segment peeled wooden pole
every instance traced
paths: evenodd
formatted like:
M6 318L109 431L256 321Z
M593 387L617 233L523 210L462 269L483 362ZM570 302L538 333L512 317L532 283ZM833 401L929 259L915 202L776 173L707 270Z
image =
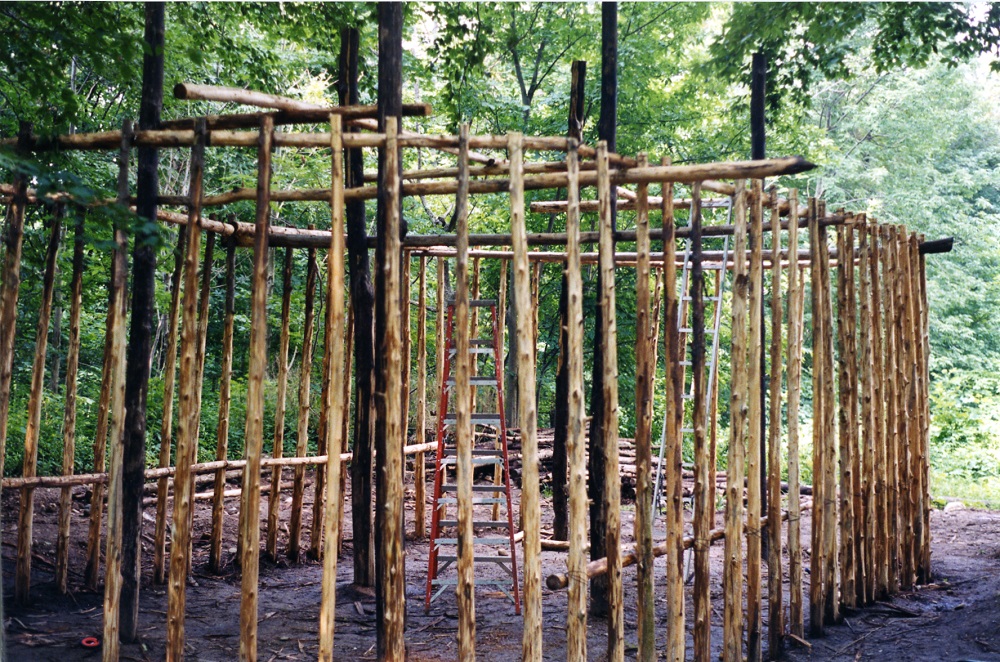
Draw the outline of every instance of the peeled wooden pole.
M289 366L288 359L290 336L290 309L294 258L293 249L287 247L284 252L284 260L282 274L282 288L279 348L277 360L277 380L272 457L281 458L284 452L286 405ZM265 551L272 560L277 560L277 542L281 487L282 466L275 466L272 473L267 515ZM289 524L289 558L296 559L298 551L298 528ZM292 518L299 518L295 524L301 525L301 513L296 514L296 510L293 504ZM302 486L300 481L297 485L299 496L299 508L301 508L301 494Z
M782 541L780 520L782 511L781 474L781 425L782 347L781 234L776 196L772 196L771 203L772 236L771 255L771 308L770 378L768 387L769 405L769 419L767 501L767 516L772 525L767 528L768 606L768 657L775 660L781 656L784 638L781 553ZM795 506L791 501L798 498L798 491L790 493L790 506Z
M824 573L823 536L824 520L822 516L824 504L824 460L822 436L823 428L823 404L824 394L823 383L824 359L823 330L824 316L820 313L822 302L820 282L821 270L819 253L820 241L817 202L814 198L809 198L809 238L812 255L810 267L811 290L813 361L812 379L813 397L812 436L813 499L811 523L810 586L809 600L810 610L810 635L814 637L822 636L824 632L823 610L824 596Z
M588 507L587 500L586 477L587 467L584 428L583 330L582 285L579 238L580 228L578 175L579 169L576 139L571 139L567 159L568 176L567 197L569 204L567 211L566 230L568 239L566 261L568 292L568 314L567 345L569 388L567 444L569 513L569 549L567 559L567 571L569 578L567 617L566 656L569 661L587 659L587 597L586 556Z
M602 372L603 407L601 433L601 444L604 450L604 509L606 516L605 546L609 570L607 574L608 626L607 658L609 662L620 662L624 656L624 609L620 547L621 528L620 505L621 498L618 436L618 381L616 309L613 231L612 201L608 165L608 145L600 140L597 147L598 198L601 202L599 217L600 228L599 265L602 275L603 290L599 292L599 305L601 309L601 321L604 327L601 365L593 367Z
M310 533L310 543L307 555L313 559L320 559L323 548L322 541L325 531L324 525L326 505L326 469L321 467L315 474L314 483L314 495ZM317 425L317 453L326 454L328 450L326 443L328 435L329 419L330 412L321 403ZM330 353L324 352L321 367L321 387L320 402L324 403L331 388L329 363L331 359ZM324 336L334 332L327 325L329 318L324 321ZM331 274L327 271L326 276L327 290L331 285ZM345 402L350 403L349 387L344 398ZM341 473L346 475L346 464L341 464ZM348 445L342 441L341 450L346 452ZM331 507L339 507L343 504L331 504ZM349 406L345 403L345 411L349 411ZM338 540L338 551L342 543ZM341 485L342 491L344 484L342 480ZM338 534L342 534L338 528Z
M476 630L473 531L472 487L473 483L471 401L469 378L470 374L469 335L470 315L469 308L467 240L468 226L468 173L463 167L465 160L462 155L467 150L468 124L460 127L459 187L456 203L457 232L459 239L455 269L455 301L454 312L455 376L456 440L457 490L458 578L456 588L458 611L458 659L464 662L475 660Z
M862 214L859 219L858 230L860 258L859 263L859 319L858 332L859 344L860 448L862 455L862 509L859 513L863 520L863 561L865 570L862 599L865 605L875 601L875 580L877 573L874 550L876 531L877 506L876 487L876 454L875 443L877 439L873 402L874 377L872 344L871 301L871 252L867 219Z
M108 517L105 556L106 562L103 616L102 659L106 662L117 662L119 658L120 603L122 588L122 541L123 493L122 477L124 456L126 369L126 322L128 270L126 253L127 241L125 230L120 221L115 223L114 238L115 247L112 258L114 262L111 301L115 314L111 329L112 345L112 379L110 449L108 476ZM131 136L131 123L127 120L123 123L122 142L119 158L118 200L124 205L128 195L128 172Z
M850 304L849 290L853 288L853 263L840 262L837 268L837 342L839 371L838 380L839 391L838 410L839 455L840 459L839 489L840 573L841 594L839 599L844 606L851 608L856 607L856 589L855 582L853 469L854 457L857 452L852 426L856 424L856 412L852 410L852 377L856 364L856 357L851 350L851 337L853 333L853 317L855 313ZM837 241L839 249L844 251L853 244L853 226L845 225L837 228Z
M353 305L348 296L346 305L347 309L344 333L345 338L344 347L344 374L342 394L342 400L345 413L341 425L342 431L340 451L342 455L347 452L349 446L350 432L349 428L350 416L354 337L353 328ZM340 465L340 486L337 502L337 509L338 529L337 552L338 556L342 554L343 540L343 523L344 519L348 463L342 461ZM327 287L330 291L332 284L331 277L328 269ZM418 455L423 456L424 451L418 451ZM329 370L324 358L324 366Z
M45 263L33 362L26 420L26 430L23 450L22 473L24 477L34 477L37 471L38 448L41 420L48 334L51 317L56 265L58 255L62 218L60 209L52 216L50 237L45 254ZM15 601L26 604L30 596L33 532L34 488L24 487L21 492L18 526L16 571L15 578ZM127 168L127 152L125 163L122 167Z
M224 319L222 342L221 369L219 393L219 411L217 428L216 461L225 461L228 456L228 444L230 424L231 390L235 312L235 266L236 246L231 241L227 247ZM222 565L222 543L224 515L224 505L225 471L221 469L216 472L214 479L212 515L212 526L210 544L209 567L214 572L220 572ZM271 491L277 488L272 479Z
M873 548L874 566L876 572L874 599L885 599L889 592L889 570L887 537L889 529L888 500L886 415L885 395L886 387L885 335L883 329L881 264L880 231L876 222L872 221L870 228L870 256L869 260L870 294L870 327L872 350L872 407L875 460L875 535Z
M342 445L338 436L346 438L348 399L337 397L345 391L350 376L349 343L341 344L340 340L344 334L344 262L345 246L343 229L344 223L344 208L343 193L344 181L343 152L340 139L341 131L341 118L331 114L331 230L331 242L327 257L328 286L327 291L325 353L330 355L330 361L326 363L330 385L322 406L328 410L327 448L335 449ZM333 453L327 468L326 499L330 506L323 513L324 534L323 567L319 631L319 661L332 662L334 637L340 514L333 505L340 496L342 476L337 455Z
M881 273L882 305L884 320L885 421L887 516L886 539L888 572L887 587L889 595L897 591L899 578L898 571L899 554L898 489L897 407L897 338L895 332L895 297L893 283L895 278L894 255L891 227L879 225L882 241L880 253L882 265Z
M746 261L739 260L735 262L732 297L731 379L730 392L730 435L727 464L724 560L723 571L724 622L723 627L723 662L743 662L743 556L742 552L744 463L746 450L748 393L747 349L747 330L749 281ZM734 237L734 251L742 252L746 249L747 231L745 181L737 180L734 201L733 216L736 229ZM682 538L682 530L675 534L678 539Z
M84 262L84 221L83 210L76 210L76 218L74 238L73 266L70 296L69 344L66 361L66 383L63 428L63 457L62 472L65 477L74 474L77 409L77 382L80 348L80 324ZM67 584L69 559L70 526L72 510L71 489L63 488L60 492L58 522L58 535L56 549L56 584L60 593L66 593L68 588Z
M264 380L267 364L267 312L266 287L268 251L267 240L270 215L271 155L274 130L272 118L266 116L261 120L257 158L258 180L257 184L256 229L253 257L253 275L251 301L251 329L249 347L250 358L248 380L245 443L247 466L242 483L240 528L242 581L241 586L240 621L241 636L239 657L242 662L254 662L257 657L257 625L258 607L260 466L262 450L264 403Z
M198 431L197 408L197 314L198 280L197 265L200 248L201 230L198 224L204 163L205 124L201 122L196 129L202 139L191 150L189 223L186 228L187 233L182 310L179 395L179 410L177 432L176 470L174 477L174 505L172 525L168 593L166 659L171 662L179 662L185 658L184 626L188 559L191 535L190 531L193 485L190 464L191 453Z
M666 443L664 478L664 493L666 505L666 612L667 643L666 650L668 662L683 662L685 656L683 538L683 491L681 430L683 414L683 368L680 363L685 359L678 329L678 308L675 224L673 201L673 182L664 181L661 186L661 207L664 261L665 331L664 359L666 368L665 392L666 410L666 437L660 443ZM664 166L669 160L663 159Z
M920 299L921 315L919 330L920 334L919 341L922 347L922 361L919 367L922 377L921 421L922 427L920 440L924 460L922 468L923 476L923 501L924 509L922 514L924 535L922 548L920 553L921 583L927 583L931 576L931 547L930 512L932 507L929 488L930 454L929 450L930 436L930 427L929 358L930 354L929 335L929 311L927 297L926 268L926 259L923 252L918 250L915 276Z
M838 262L845 266L849 265L847 300L849 315L849 332L847 340L850 384L848 411L850 415L851 444L852 448L851 465L853 513L851 544L854 561L854 584L853 599L855 606L866 603L865 578L868 568L865 557L864 502L862 475L864 449L860 445L861 438L860 421L861 396L859 359L862 358L859 348L858 331L858 277L854 271L859 260ZM845 241L846 251L853 255L860 255L860 249L856 247L854 238L856 229L863 219L851 217L850 228ZM842 601L846 602L848 598L842 595Z
M21 264L24 218L27 201L27 174L16 174L14 181L14 186L1 239L5 244L2 278L0 282L0 476L4 475L5 454L12 378ZM31 138L31 124L21 122L18 137L18 153L25 155Z
M416 436L415 443L424 443L427 438L427 355L426 336L427 298L426 279L427 256L420 255L418 265L419 275L417 329L417 391ZM414 535L421 540L426 536L426 482L424 453L418 453L414 460L414 484L415 490Z
M763 349L761 343L763 291L763 180L754 180L752 184L749 237L751 254L749 268L750 277L749 290L749 332L747 482L747 589L746 593L747 611L747 657L750 662L759 662L761 655L762 620L761 613L761 576L762 554L761 529L758 524L763 513L761 499L762 423L763 416L761 360Z
M918 415L916 397L916 372L917 362L913 323L918 318L912 291L911 262L908 231L904 226L899 226L897 238L898 261L899 269L898 285L901 296L900 307L900 332L903 343L901 374L903 387L902 397L903 425L901 439L905 459L901 481L904 506L903 512L905 527L902 589L910 590L916 583L917 540L920 534L918 528L922 523L922 517L917 517L917 510L922 511L917 464Z
M635 349L636 377L635 395L636 413L635 447L636 451L636 506L634 526L634 535L639 562L636 580L637 584L638 660L651 662L656 659L653 564L652 547L652 424L652 382L655 376L655 360L651 357L653 328L651 324L648 199L647 184L642 184L637 188L638 203L636 220L638 261L636 271L636 345ZM646 154L639 154L639 165L647 165Z
M537 419L535 384L535 354L531 340L530 281L527 253L522 166L523 162L522 134L512 132L509 136L508 152L511 169L511 184L510 197L512 234L514 238L514 277L517 336L517 353L519 413L521 436L522 476L521 506L524 558L523 562L524 590L524 626L522 636L522 660L539 662L542 658L542 618L540 520L541 514L538 460Z
M159 455L158 467L170 467L170 455L173 438L173 406L176 371L178 333L179 329L181 292L186 250L187 229L181 226L178 230L177 245L175 249L175 265L171 281L171 299L166 346L166 355L163 373L164 384ZM161 584L166 581L166 551L167 505L169 482L167 476L158 480L157 488L156 519L154 531L154 583Z
M314 302L318 276L318 269L315 249L308 252L306 289L304 307L304 320L298 395L298 411L296 445L296 456L305 457L308 453L309 420L311 408L310 386L311 380L314 327ZM299 556L304 490L305 466L297 466L294 471L288 550L289 557L297 560ZM314 501L313 506L314 513L320 510L324 494L320 493L318 501ZM317 476L322 473L329 477L329 469L318 468ZM326 447L335 454L338 447ZM327 418L327 429L334 424ZM336 364L336 370L343 370L342 365ZM331 391L333 387L332 382L326 390ZM330 506L335 508L335 502L331 501ZM316 519L317 522L322 522L322 518ZM334 391L338 396L341 391Z
M820 260L822 305L820 313L823 317L823 372L824 382L822 443L825 455L823 465L824 489L823 509L824 527L824 595L825 601L824 612L826 620L832 624L840 621L837 575L838 559L837 534L836 461L836 424L834 384L835 379L830 266L828 260ZM821 252L826 249L828 244L826 227L819 225L819 237ZM818 210L820 217L825 216L825 202L818 201Z
M376 405L382 407L385 424L385 456L379 463L384 474L382 483L385 487L383 528L381 532L382 590L384 622L384 659L393 661L405 659L404 631L406 602L404 582L402 452L404 438L404 416L401 410L403 381L398 371L402 365L401 345L400 291L402 286L401 259L402 247L399 234L400 212L399 148L396 139L395 120L386 123L386 143L381 186L385 199L385 259L382 265L385 297L383 302L386 325L382 344L384 377L384 402Z
M803 322L805 282L797 261L790 261L788 268L787 400L788 512L787 544L789 563L789 632L800 638L804 638L804 628L802 602L802 574L801 526L799 507L800 496L799 412L801 389ZM797 250L799 244L798 235L798 192L794 189L789 192L789 199L792 210L790 217L788 242L790 250Z

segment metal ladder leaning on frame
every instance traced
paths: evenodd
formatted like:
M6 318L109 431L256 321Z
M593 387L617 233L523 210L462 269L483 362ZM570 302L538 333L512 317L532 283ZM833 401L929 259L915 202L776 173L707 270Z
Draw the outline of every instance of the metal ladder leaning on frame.
M712 305L712 326L704 331L711 339L711 350L706 367L707 372L705 405L706 425L710 419L708 409L717 401L713 395L718 387L718 372L717 367L720 344L720 327L722 316L722 300L726 283L726 266L730 256L730 238L727 234L723 239L722 258L718 263L710 262L702 265L706 273L715 272L715 289L713 297L702 297L706 305ZM691 241L686 238L683 259L680 304L678 308L678 328L685 358L681 361L684 382L683 403L694 399L694 383L688 380L689 370L692 364L689 355L690 339L692 334L690 308ZM667 440L667 424L666 415L671 415L668 409L664 418L654 485L653 507L654 517L661 512L661 503L663 491L663 470ZM693 438L693 421L685 405L684 424L681 430L682 439ZM728 203L729 221L732 222L732 200Z
M488 309L490 337L470 338L469 351L474 362L481 355L493 356L494 375L470 376L470 386L473 390L481 388L495 390L495 413L472 412L473 433L472 468L487 466L500 469L502 481L480 485L473 483L473 563L495 563L509 576L502 580L476 580L476 585L491 585L504 593L514 602L516 614L520 614L520 605L516 555L516 549L503 399L503 367L500 329L496 300L470 300L470 308ZM458 561L458 537L442 537L442 529L457 530L457 519L445 519L448 506L457 507L457 484L448 482L448 468L457 465L455 439L447 434L448 428L454 429L457 419L448 393L456 386L451 364L456 353L453 336L454 303L449 303L446 330L446 352L438 407L437 444L425 609L448 588L457 585L457 578L441 578L442 573ZM477 445L475 430L480 427L492 427L497 430L497 441L487 446L481 442ZM499 505L506 506L506 513L498 518L493 515ZM501 545L507 548L507 554L500 554L496 548Z

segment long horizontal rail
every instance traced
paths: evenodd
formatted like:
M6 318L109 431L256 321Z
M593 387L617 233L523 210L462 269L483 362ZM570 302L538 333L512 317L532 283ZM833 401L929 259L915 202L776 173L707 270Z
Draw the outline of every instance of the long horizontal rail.
M3 478L2 485L4 489L55 487L64 487L78 485L102 484L107 482L107 472L78 474L62 476L44 476ZM272 458L267 456L261 460L262 467L277 466L319 465L328 463L328 455L317 456ZM246 468L246 460L222 460L195 464L190 467L192 475L210 473L223 469L228 470L238 470ZM144 482L151 482L160 478L173 476L177 467L161 467L144 471ZM410 445L403 448L404 455L413 455L434 450L438 445L434 442L429 443ZM341 462L351 461L354 453L343 453L339 455Z

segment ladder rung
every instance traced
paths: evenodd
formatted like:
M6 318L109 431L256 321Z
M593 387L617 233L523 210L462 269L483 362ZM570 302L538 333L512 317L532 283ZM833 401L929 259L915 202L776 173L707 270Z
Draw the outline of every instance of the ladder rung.
M485 457L495 457L501 460L502 458L497 449L478 449L474 448L472 451L472 456ZM444 448L443 458L447 458L456 457L457 449L453 447Z
M685 400L693 400L694 395L686 392L682 394L682 398Z
M502 458L498 457L473 457L472 462L473 466L500 465L504 464ZM457 457L453 456L444 457L441 462L442 466L453 465L457 465Z
M494 376L474 376L469 378L470 386L474 386L497 387L497 382L495 374ZM446 381L446 385L450 387L454 386L456 382L454 378L451 378Z
M470 346L469 351L470 354L492 355L494 351L492 346L488 347L482 347ZM457 350L453 348L449 350L449 356L453 357L457 355Z
M472 537L472 545L504 545L510 543L510 537ZM439 538L434 541L435 546L454 546L458 545L458 538Z
M703 297L703 301L719 301L720 297L716 296L711 297ZM693 301L692 297L689 295L685 295L681 297L681 301Z
M506 520L473 520L473 526L478 527L507 528L509 525ZM439 526L443 527L458 526L458 520L439 520Z
M494 345L494 340L490 338L475 338L470 340L470 346L490 347L491 349Z
M471 416L471 423L475 425L500 425L501 421L501 417L497 414L483 413L473 413ZM455 413L449 413L445 415L444 422L446 424L453 424L457 421Z
M473 556L473 562L483 562L510 563L510 556ZM459 557L452 555L438 555L437 559L444 562L453 561L457 561ZM510 581L500 581L494 580L488 583L500 585L508 585ZM431 581L449 581L453 582L458 580L438 580L436 579ZM483 581L479 581L480 584L488 582Z
M687 434L692 434L694 433L694 429L692 428L681 428L681 432Z
M474 577L473 585L480 586L487 586L508 587L512 584L510 579L504 580L493 580L475 579ZM433 579L431 583L436 586L452 586L457 584L459 580L455 578L453 579ZM481 560L480 557L476 557L476 560ZM458 559L449 559L453 561Z
M472 307L493 307L497 305L497 300L493 299L480 299L476 300L470 300L468 304Z
M471 505L483 505L502 504L506 503L506 498L483 497L485 498L475 498L471 499ZM457 498L451 497L442 497L437 499L436 503L440 505L452 505L457 503Z
M472 492L504 492L505 490L504 485L472 485ZM458 485L452 484L445 484L441 486L442 492L453 492L457 491Z

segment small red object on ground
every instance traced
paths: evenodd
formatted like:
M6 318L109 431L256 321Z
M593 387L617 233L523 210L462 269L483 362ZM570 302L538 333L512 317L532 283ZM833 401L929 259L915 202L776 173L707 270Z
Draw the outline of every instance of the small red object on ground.
M96 648L100 646L100 642L98 638L91 636L85 638L81 641L81 645L86 648Z

